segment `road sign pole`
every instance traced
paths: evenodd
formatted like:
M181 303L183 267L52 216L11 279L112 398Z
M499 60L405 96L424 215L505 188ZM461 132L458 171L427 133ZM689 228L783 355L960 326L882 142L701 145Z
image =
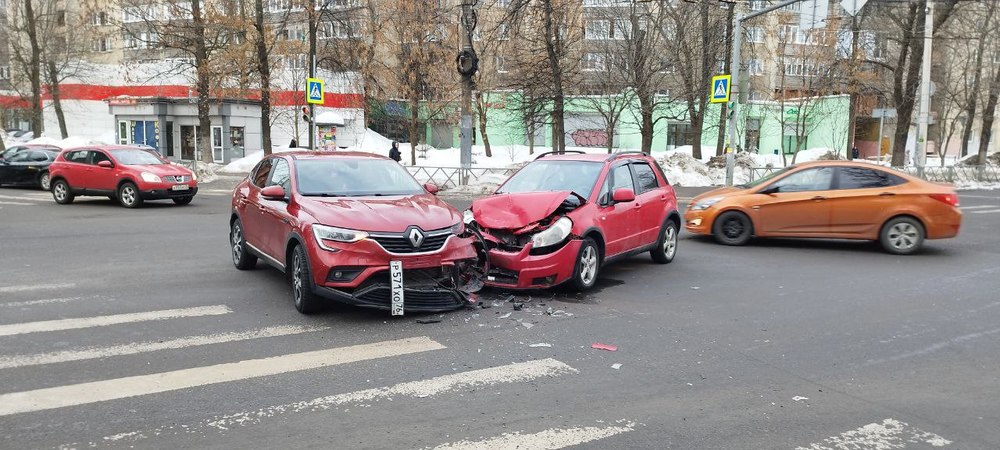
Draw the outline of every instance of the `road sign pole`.
M934 0L927 1L926 17L924 28L924 45L922 65L922 72L920 90L920 103L916 149L914 161L919 171L925 166L927 150L929 118L930 89L931 81L931 58L933 38L933 28Z
M738 140L737 126L740 90L739 78L741 70L741 58L742 26L743 14L734 15L733 29L732 58L730 65L731 69L730 90L730 104L733 106L729 112L729 141L726 147L726 185L732 187L733 183L735 164L735 155L734 153Z

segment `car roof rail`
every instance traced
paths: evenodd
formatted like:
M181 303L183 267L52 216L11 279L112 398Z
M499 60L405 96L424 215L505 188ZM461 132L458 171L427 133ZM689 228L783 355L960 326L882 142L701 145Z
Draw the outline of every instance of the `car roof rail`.
M551 151L540 154L534 159L537 160L549 155L556 154L565 154L569 153L580 154L586 154L586 152L585 151L577 150L566 150L561 152L557 151Z
M607 157L606 161L610 161L622 156L635 155L650 156L644 152L635 150L626 150L624 151L617 151Z

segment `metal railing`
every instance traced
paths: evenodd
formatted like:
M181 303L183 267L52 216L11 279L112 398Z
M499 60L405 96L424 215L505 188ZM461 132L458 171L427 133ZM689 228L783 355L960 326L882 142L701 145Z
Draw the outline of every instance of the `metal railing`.
M458 167L414 166L406 166L406 168L418 181L426 183L428 182L436 184L440 189L449 189L464 185L477 184L483 182L494 182L498 184L517 171L517 168L473 168L465 169Z

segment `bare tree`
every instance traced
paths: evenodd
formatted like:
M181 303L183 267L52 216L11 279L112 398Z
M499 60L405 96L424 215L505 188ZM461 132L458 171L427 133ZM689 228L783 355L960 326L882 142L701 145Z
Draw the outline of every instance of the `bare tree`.
M11 37L10 43L13 60L22 75L28 80L31 106L30 117L30 124L35 138L40 137L43 129L42 94L42 65L43 41L41 35L42 24L47 16L54 15L56 11L50 11L44 7L53 5L37 0L25 0L21 2L12 2L11 14L8 18Z

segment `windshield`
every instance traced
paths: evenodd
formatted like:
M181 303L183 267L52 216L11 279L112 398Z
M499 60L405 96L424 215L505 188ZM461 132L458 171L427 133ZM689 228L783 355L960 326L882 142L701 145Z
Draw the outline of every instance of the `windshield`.
M136 149L121 149L110 151L114 158L119 164L126 165L152 165L165 164L167 163L154 154L144 150Z
M528 164L506 182L497 192L502 193L516 193L554 191L572 191L585 198L589 198L598 177L603 167L603 163L586 161L539 161Z
M310 196L397 196L422 194L426 192L414 178L399 164L392 160L369 159L337 158L335 159L305 159L296 161L296 174L299 194Z
M779 170L771 173L757 180L744 184L736 186L742 188L753 188L761 185L768 182L773 179L795 168L795 166L789 166Z

